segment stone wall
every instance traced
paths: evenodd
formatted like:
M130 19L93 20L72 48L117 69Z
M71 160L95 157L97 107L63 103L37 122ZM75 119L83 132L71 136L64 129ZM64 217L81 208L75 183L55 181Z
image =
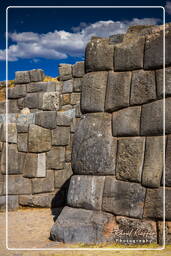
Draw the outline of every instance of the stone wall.
M41 70L24 71L16 72L15 83L15 88L8 88L8 142L6 142L5 102L1 102L0 126L0 144L1 160L0 164L1 168L0 175L0 210L5 210L5 192L6 156L6 148L8 143L8 203L9 210L16 210L20 206L62 208L65 205L69 179L72 174L71 161L71 150L73 135L77 124L81 116L80 109L80 102L81 80L84 73L84 62L80 62L73 65L69 65L61 64L59 68L60 75L59 80L61 81L44 82L44 72Z
M67 198L67 205L62 211L51 230L51 239L71 243L86 243L117 242L130 244L135 243L163 243L162 231L163 227L163 162L164 142L166 138L166 244L171 242L171 151L171 58L170 54L171 38L171 31L170 26L166 25L166 129L167 136L163 137L163 42L163 27L150 27L139 26L130 28L127 34L113 36L108 39L102 38L93 38L86 47L85 62L86 74L82 77L81 110L83 114L73 138L72 159L72 165L73 175L70 182Z

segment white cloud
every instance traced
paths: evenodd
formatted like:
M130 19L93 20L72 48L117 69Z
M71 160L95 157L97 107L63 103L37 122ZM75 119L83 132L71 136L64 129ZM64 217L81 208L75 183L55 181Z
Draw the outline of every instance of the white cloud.
M41 34L30 32L16 33L9 33L9 38L13 43L9 46L8 51L9 61L16 61L19 59L30 58L34 59L38 58L55 59L64 59L69 56L82 57L84 54L84 50L85 46L92 36L108 37L111 35L121 33L125 33L129 26L140 24L151 25L155 25L160 20L152 18L137 19L136 18L130 21L114 21L110 20L106 21L99 21L95 23L91 24L82 23L77 27L72 28L73 33L62 30L51 32L45 34ZM5 60L5 50L0 50L0 60Z
M171 2L169 1L167 1L166 4L165 8L166 12L166 13L171 14Z

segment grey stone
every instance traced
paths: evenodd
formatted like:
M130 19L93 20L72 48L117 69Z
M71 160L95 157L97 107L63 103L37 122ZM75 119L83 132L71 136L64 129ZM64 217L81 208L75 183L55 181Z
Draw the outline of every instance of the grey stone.
M109 44L109 40L107 39L102 38L100 39L96 39L92 40L87 44L85 52L85 56L86 72L97 71L113 70L113 62L114 46Z
M85 75L82 82L82 89L81 106L81 110L83 113L92 112L104 112L105 96L107 82L107 78L108 74L107 72L92 72Z
M74 207L80 208L84 208L90 210L101 210L103 192L104 184L105 177L92 176L80 175L82 176L77 175L73 175L71 179L68 192L67 201L68 205Z
M84 78L74 78L73 81L73 91L76 92L80 92L82 88L82 79Z
M163 69L159 69L161 70L156 70L156 74L157 88L157 94L159 98L163 97L164 84L163 75ZM167 68L165 68L165 96L168 97L166 96L171 96L171 68L169 67Z
M41 94L37 93L29 93L29 95L28 93L24 99L24 107L27 107L31 109L38 108L40 107L40 103L39 96Z
M6 112L6 101L1 101L0 104L0 114L2 114Z
M109 43L115 44L120 43L123 41L124 35L125 34L116 34L109 36Z
M55 91L60 92L58 93L62 93L63 83L62 81L56 81L58 82L54 82L56 83L56 87ZM51 83L55 83L53 82L48 82L48 84ZM49 89L48 91L50 91ZM50 85L49 86L50 88Z
M165 170L165 185L167 186L171 186L171 135L168 135L167 140L166 151L166 155Z
M61 105L63 106L71 103L71 94L64 94L60 96L61 100Z
M81 104L77 104L75 107L75 116L76 118L80 118L82 114L81 112L80 105Z
M80 103L80 93L72 93L71 96L71 105L81 104Z
M72 67L73 77L77 77L78 78L83 77L83 76L85 73L85 66L84 61L80 62L76 62Z
M72 80L68 80L63 82L63 86L62 93L71 93L73 90L73 80L71 79Z
M133 71L132 75L131 92L130 104L133 105L146 103L152 100L156 99L156 91L155 76L155 72L153 71L149 71L140 70L136 71Z
M18 151L24 152L27 152L28 150L28 134L26 133L20 133L19 132L17 141Z
M27 96L26 95L26 85L24 84L19 84L17 85L13 88L9 88L8 91L8 98L11 99L17 99L23 97Z
M159 187L161 188L151 189L147 189L146 198L145 200L144 213L143 217L147 218L145 217L156 219L163 219L164 205L163 195L164 195L163 187ZM171 220L171 199L170 201L171 195L171 189L169 188L165 188L165 203L166 201L165 208L165 214L166 220Z
M60 215L57 219L52 228L50 236L52 240L67 243L76 243L93 244L106 242L110 240L113 236L112 232L107 231L109 223L113 227L115 223L115 219L111 214L107 213L81 209L76 209L65 206Z
M70 126L71 124L72 118L73 117L68 115L68 111L63 111L61 112L57 112L57 116L56 121L57 119L57 125L60 126Z
M71 127L71 133L75 133L76 129L77 129L79 124L80 118L75 118L72 120Z
M115 174L115 167L116 149L117 141L112 137L111 130L111 115L107 113L94 113L85 115L80 121L79 125L75 133L73 142L72 157L72 167L75 174L89 174L100 175Z
M117 180L113 177L106 177L105 181L103 197L102 210L113 213L116 215L121 215L125 216L138 218L142 218L143 214L143 210L145 195L146 189L139 184L130 182L132 183Z
M24 163L23 166L23 176L27 178L29 178L40 177L38 178L46 177L46 154L44 153L37 154L31 153L27 153L25 157Z
M35 114L35 124L48 129L52 129L56 128L56 111L42 111L44 112L39 112Z
M47 168L50 169L62 169L64 168L65 154L65 148L63 147L53 147L47 154Z
M25 124L24 125L20 124L17 124L17 132L20 133L27 133L29 128L29 125Z
M51 148L51 131L47 129L43 128L33 124L32 123L29 127L29 141L28 139L29 145L29 152L40 152L49 151Z
M137 106L135 107L131 107L123 109L113 113L112 118L112 123L113 127L112 128L113 136L134 136L139 135L140 131L140 123L141 107Z
M57 128L52 130L52 145L60 146L64 146L69 144L70 136L70 127L62 127L58 126Z
M45 76L43 70L39 69L34 69L30 71L29 70L30 78L30 82L36 82L43 81L43 80Z
M69 104L67 105L65 105L61 107L61 110L64 111L72 110L73 108L73 106Z
M23 109L24 107L24 98L19 98L17 101L18 107L19 109Z
M158 230L158 243L163 246L165 245L163 244L170 245L171 243L171 222L166 222L164 223L163 221L159 221L157 224ZM164 236L163 232L164 230L165 234Z
M18 196L16 195L9 195L8 198L8 210L10 211L14 211L18 209L19 207L18 200ZM5 211L6 209L6 196L0 196L0 211Z
M115 45L114 58L114 70L117 71L124 71L138 69L143 68L144 47L144 43L145 41L144 37L138 37L132 36L132 37L128 39L123 41L122 43Z
M33 194L40 193L50 192L54 191L54 171L52 170L48 170L47 173L47 177L43 178L39 179L41 178L36 178L32 180L32 188Z
M145 144L145 138L141 137L133 137L129 138L124 138L119 139L118 144L117 160L116 173L116 178L120 180L136 182L141 182L141 178L143 165L144 156Z
M47 92L43 94L43 104L42 109L45 110L59 110L60 106L60 93L58 92Z
M60 80L63 81L68 80L72 78L72 65L70 64L59 64L59 70Z
M28 114L18 114L17 117L17 121L16 119L17 126L18 124L20 125L24 125L22 126L27 125L34 124L35 122L35 113L32 113Z
M31 194L32 192L31 180L25 178L20 175L9 175L8 178L8 193L9 195L11 194L13 195L17 194L15 195L22 194Z
M46 92L47 90L47 88L48 82L34 82L36 83L31 83L27 84L27 91L28 93L41 92Z
M62 170L58 170L54 172L55 176L55 188L59 188L59 189L63 187L70 178L72 175L72 171L71 164L69 163L65 163L65 168Z
M19 113L18 101L15 99L12 99L8 100L8 113Z
M70 146L66 146L65 153L65 161L67 162L71 162L71 150Z
M108 82L106 94L105 107L105 111L113 112L114 111L118 109L123 107L127 107L129 104L130 85L131 83L131 72L116 72L110 71L108 77Z
M142 183L144 186L151 187L160 187L161 179L163 168L163 137L156 137L152 136L154 137L148 137L146 138L145 157L144 161L142 179Z
M20 84L29 83L30 81L30 75L29 71L18 71L16 72L15 73L15 82L16 84Z
M10 143L12 143L16 144L17 142L17 131L16 124L14 123L8 123L7 141ZM7 131L6 123L3 123L1 129L1 140L2 142L6 142L6 129Z

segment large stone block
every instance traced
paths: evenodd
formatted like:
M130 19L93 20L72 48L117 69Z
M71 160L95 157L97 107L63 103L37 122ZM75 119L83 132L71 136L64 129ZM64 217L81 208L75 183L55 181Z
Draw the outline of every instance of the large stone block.
M166 155L165 170L165 182L166 186L170 186L171 188L171 135L168 135L167 140L166 151Z
M16 84L20 84L29 83L30 81L30 75L29 71L18 71L16 72L15 73L15 82Z
M33 194L40 193L50 192L54 191L54 171L52 170L48 170L47 173L47 177L43 178L36 178L32 180L32 186Z
M13 195L17 194L15 195L22 194L31 194L32 192L31 180L25 178L20 175L9 175L8 178L8 194L11 195L11 194Z
M129 40L124 40L122 43L115 45L114 58L114 70L116 71L120 71L133 70L143 68L144 47L144 43L145 41L144 37L131 36L133 37L128 39Z
M31 83L27 84L27 91L28 93L41 92L46 92L47 90L47 88L48 82L34 82L36 83Z
M156 99L156 91L155 76L155 72L153 71L149 71L139 70L137 71L133 71L132 75L131 90L130 104L133 105L141 104L146 103L152 100Z
M134 136L139 135L140 131L140 121L141 111L141 107L137 106L135 107L131 107L123 109L113 113L112 118L112 132L114 137L119 136Z
M69 180L72 174L72 170L71 165L70 163L65 163L65 168L63 170L59 170L54 172L55 176L55 188L59 188L59 189L65 186L66 184Z
M71 114L70 116L68 111L63 111L61 112L57 112L57 116L56 121L57 119L57 125L60 126L70 126L72 121L72 116Z
M163 168L163 138L162 136L156 137L152 136L154 137L147 137L146 139L146 143L144 161L142 179L142 183L144 186L151 187L160 187L162 174Z
M105 110L111 112L123 107L127 107L129 104L130 82L131 84L131 72L116 72L110 71L109 74L108 78L108 82L106 94L105 106Z
M19 113L19 110L18 103L17 99L9 99L8 102L8 113Z
M113 62L114 46L109 44L109 40L108 39L100 38L101 39L97 38L98 39L94 39L89 42L86 47L85 56L86 72L97 71L113 70Z
M71 96L71 105L81 104L80 103L80 93L72 93Z
M153 189L147 189L146 197L145 201L144 214L145 219L146 217L156 219L163 219L164 205L164 191L162 186L161 188ZM170 201L171 195L171 190L170 188L166 188L165 191L165 203L166 201L165 208L165 214L166 220L171 220L171 199Z
M64 81L63 84L62 93L72 93L73 89L73 79L69 79L71 80Z
M1 127L1 133L0 131L1 136L1 140L2 142L6 142L6 130L7 132L7 140L9 143L13 143L16 144L17 142L17 131L16 124L14 123L9 123L7 124L8 126L8 131L7 129L6 123L3 123Z
M83 78L74 78L73 81L73 91L76 92L80 92L82 88L82 82Z
M18 151L24 152L27 152L28 150L28 134L26 133L20 133L19 132L17 141Z
M23 97L27 96L26 95L26 85L24 84L19 84L17 85L13 88L9 88L8 91L8 98L11 99L17 99Z
M64 127L58 126L57 128L52 130L52 145L59 146L65 146L69 144L70 138L70 127Z
M47 129L43 128L33 124L32 123L29 127L29 138L28 140L29 152L40 152L49 151L51 148L51 131Z
M53 147L47 154L47 168L50 169L62 169L64 168L65 154L65 148L63 147Z
M60 95L61 103L62 106L66 105L71 103L71 94L62 94L64 95Z
M156 70L156 74L157 88L157 94L159 98L163 97L164 87L163 69L159 69L161 70ZM165 68L165 96L168 97L166 96L171 96L171 67L167 67L169 68Z
M76 130L74 137L72 155L72 167L75 174L85 174L104 175L111 174L115 175L115 167L116 149L117 141L112 137L111 130L111 115L107 113L93 113L85 115L80 121L79 125Z
M16 124L17 128L17 133L27 133L29 128L29 125L25 124L21 125L23 124Z
M30 77L30 82L36 82L43 81L43 80L45 76L43 70L39 69L34 69L29 71Z
M89 176L84 175L78 176L80 175L73 175L71 179L69 187L67 201L69 206L74 207L80 208L84 208L90 210L101 210L102 202L103 191L104 185L105 177Z
M45 111L41 112L37 112L35 115L35 124L48 129L52 129L56 128L56 111Z
M33 108L37 109L39 108L41 104L40 101L40 94L38 93L29 93L29 95L28 93L24 99L24 107L27 107L31 109L35 109Z
M24 163L23 166L23 176L27 178L42 177L46 177L46 155L45 153L35 154L31 153L27 153L25 157Z
M163 116L164 106L164 102L163 100L159 100L154 102L146 104L142 106L141 121L141 135L162 135L163 133L163 120L164 114ZM170 113L171 105L171 98L166 98L165 103L165 119L166 117L165 128L166 134L171 133L171 117Z
M67 243L78 243L93 244L106 242L111 240L113 236L112 231L108 230L108 226L110 225L110 229L114 228L115 223L115 219L111 214L95 211L80 209L76 209L65 206L60 215L57 219L51 230L51 234L50 235L51 239L57 241Z
M83 113L92 112L104 112L105 96L107 81L108 73L106 72L92 72L87 74L83 77L82 86L82 90L81 105L81 109Z
M142 218L143 214L143 210L145 195L146 189L139 184L135 183L131 183L117 180L113 177L106 177L105 182L104 188L103 199L102 210L113 213L116 215L121 215L125 216L138 218Z
M85 65L84 61L80 62L76 62L72 67L73 77L77 77L78 78L83 77L83 76L85 73Z
M131 138L127 138L119 139L118 144L117 160L116 171L116 175L117 179L122 180L136 182L141 182L141 177L143 164L144 156L145 142L145 138L141 137L133 137Z
M68 80L72 78L72 65L70 64L59 64L59 70L60 80L63 81Z
M59 110L60 106L60 93L58 92L45 92L43 95L43 102L42 109L45 110Z
M16 121L17 125L23 125L21 126L32 124L36 123L35 122L35 113L30 113L28 114L17 114L17 118Z
M10 211L14 211L18 209L19 208L18 197L17 195L9 195L8 198L8 210ZM5 211L6 209L6 196L0 196L0 211Z

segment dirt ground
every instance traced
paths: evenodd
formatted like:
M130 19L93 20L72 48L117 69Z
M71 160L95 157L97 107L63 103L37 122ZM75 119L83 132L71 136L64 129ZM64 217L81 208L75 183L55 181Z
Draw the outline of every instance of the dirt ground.
M148 251L142 250L144 251L130 251L126 250L124 251L120 250L114 251L99 251L98 249L93 251L88 251L74 250L66 250L68 251L60 250L60 251L55 249L62 248L66 248L71 247L71 245L54 242L49 240L49 234L51 227L53 224L53 217L51 213L50 209L24 209L13 212L9 212L9 229L9 239L8 248L37 248L38 250L29 251L23 250L7 250L5 243L5 213L0 213L0 255L3 256L66 256L95 256L99 255L114 256L160 256L171 256L171 246L169 246L164 250L160 251L156 251L152 250ZM38 249L41 248L52 248L56 250L47 250L43 251Z

